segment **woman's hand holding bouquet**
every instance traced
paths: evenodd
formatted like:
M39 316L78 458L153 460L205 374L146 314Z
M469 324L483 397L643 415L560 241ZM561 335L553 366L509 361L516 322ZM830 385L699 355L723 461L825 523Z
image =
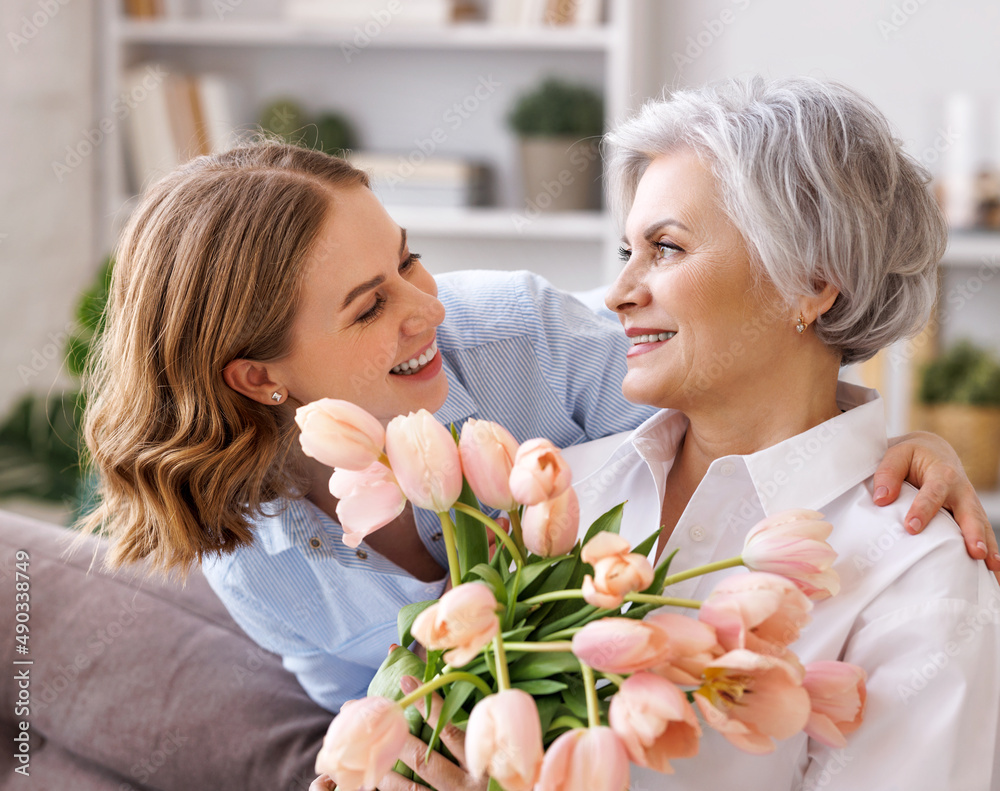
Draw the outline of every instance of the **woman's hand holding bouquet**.
M741 556L670 575L671 555L654 569L646 558L659 537L659 529L633 549L619 534L623 504L600 516L578 544L579 509L568 465L552 442L536 438L519 445L499 424L469 419L457 438L423 410L393 419L387 428L354 404L324 399L297 410L303 451L336 469L330 481L345 539L352 546L397 517L407 501L439 514L453 588L438 600L404 606L399 615L399 649L391 652L362 700L347 702L331 725L316 765L343 789L373 789L391 769L412 776L399 759L411 733L450 756L440 734L447 724L465 730L464 761L471 773L506 791L613 790L628 788L630 761L669 774L672 760L695 756L704 725L717 730L738 748L758 754L773 751L775 742L803 731L827 745L838 746L860 725L865 701L864 671L841 661L818 662L804 667L789 647L809 619L811 601L835 594L839 588L832 549L825 541L832 529L816 511L787 511L764 520L750 531ZM752 571L724 579L704 602L663 596L669 584L739 564ZM436 699L436 726L429 725L414 706ZM479 507L509 515L510 534ZM415 639L427 649L426 662L405 648ZM699 610L697 619L675 612L657 612L664 606ZM493 532L499 545L491 560L486 530Z

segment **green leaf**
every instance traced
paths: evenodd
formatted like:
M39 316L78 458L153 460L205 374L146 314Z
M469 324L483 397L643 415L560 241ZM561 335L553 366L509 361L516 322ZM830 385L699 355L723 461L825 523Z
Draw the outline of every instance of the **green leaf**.
M455 525L456 546L460 568L460 578L464 579L466 572L480 564L487 564L489 560L489 547L486 533L488 528L470 516L455 510L453 514ZM463 477L463 489L458 501L480 511L480 505L467 481ZM453 425L452 427L453 437L457 434Z
M646 557L652 549L659 537L662 530L662 526L652 533L648 538L641 542L632 549L631 552Z
M523 568L520 585L519 598L527 598L543 591L542 587L549 576L559 563L571 560L575 557L572 553L551 558L547 558L536 556L531 557L528 564Z
M672 561L679 549L676 549L662 560L655 570L653 581L649 587L645 592L658 595L662 592L664 580L668 574Z
M561 696L557 695L546 695L540 696L535 699L541 725L541 729L543 734L547 732L558 708L562 706Z
M445 697L437 725L434 729L431 740L428 744L428 754L437 744L440 738L440 734L447 723L452 722L454 717L461 709L464 703L476 689L474 685L466 681L458 681L451 684Z
M421 659L404 647L400 647L389 653L370 683L368 689L368 695L385 697L397 701L405 696L400 686L403 675L411 675L419 679L424 677L425 665ZM422 721L422 717L412 706L404 712L410 727L410 732L415 735L419 733Z
M584 546L599 532L604 531L619 534L623 511L625 503L624 502L615 506L597 519L588 530L582 542Z
M523 658L510 664L510 677L512 681L519 681L549 678L557 673L572 672L579 672L579 662L571 652L544 652L542 653L530 653Z
M468 579L476 578L480 579L489 585L498 601L502 602L506 601L507 595L507 591L503 580L499 572L487 563L480 563L470 569L467 575Z
M585 605L575 612L546 624L538 628L537 638L541 640L551 634L566 629L584 625L589 622L614 614L606 610L590 605Z
M431 606L437 603L436 599L427 601L419 602L406 605L401 608L397 616L397 629L400 645L405 647L410 645L414 641L411 632L413 623L419 614Z
M512 687L519 689L532 695L545 695L558 692L567 688L565 683L549 679L537 679L524 681L512 682Z

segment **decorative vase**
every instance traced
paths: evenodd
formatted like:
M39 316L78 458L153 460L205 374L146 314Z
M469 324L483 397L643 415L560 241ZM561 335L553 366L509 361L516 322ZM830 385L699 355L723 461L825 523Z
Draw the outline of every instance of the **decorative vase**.
M939 404L926 408L925 417L927 428L941 436L953 446L961 459L971 482L978 490L992 490L997 488L1000 471L1000 407L985 407L960 404Z
M525 137L520 139L520 147L525 208L532 213L598 209L600 205L600 161L599 138L580 139L572 136L559 137Z

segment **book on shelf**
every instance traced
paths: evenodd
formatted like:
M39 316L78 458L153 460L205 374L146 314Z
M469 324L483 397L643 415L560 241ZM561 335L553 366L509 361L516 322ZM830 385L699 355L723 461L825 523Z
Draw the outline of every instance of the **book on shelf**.
M491 0L489 21L494 25L511 27L560 26L571 26L584 27L600 25L603 20L603 0Z
M443 156L426 158L415 164L402 155L362 152L350 152L348 158L352 165L369 173L373 190L386 205L445 207L454 208L489 205L492 198L492 182L490 168L483 163Z
M453 22L455 11L455 0L367 0L285 0L285 18L298 22L320 22L336 25L349 25L370 24L377 25L380 30L395 24L429 26L445 26Z
M149 85L150 64L142 64L125 71L121 88L132 99L126 125L127 139L126 152L133 190L140 191L188 159L204 154L219 152L231 146L235 140L233 119L225 79L212 74L194 75L167 73L160 84ZM154 72L167 71L163 66L153 66Z

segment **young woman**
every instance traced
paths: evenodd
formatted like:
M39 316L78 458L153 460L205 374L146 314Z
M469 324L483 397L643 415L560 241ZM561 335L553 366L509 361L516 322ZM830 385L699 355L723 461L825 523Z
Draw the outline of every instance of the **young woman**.
M313 699L335 712L344 700L361 695L395 635L396 612L401 605L438 596L444 587L444 557L432 516L410 510L352 551L343 546L324 467L298 453L293 414L297 406L325 396L353 400L386 422L398 414L426 407L447 424L484 417L505 424L519 440L543 435L564 446L633 428L653 412L623 399L620 389L628 343L618 328L532 274L472 273L432 278L369 188L365 174L328 155L274 143L262 143L191 161L149 189L131 218L118 248L102 352L90 377L86 435L104 498L85 526L103 528L112 536L114 565L148 558L159 569L184 571L197 562L238 623L264 647L281 654ZM955 508L973 554L981 558L997 548L981 508L950 447L924 435L891 448L880 471L878 502L891 503L908 473L927 489L909 514L923 525L942 503Z

